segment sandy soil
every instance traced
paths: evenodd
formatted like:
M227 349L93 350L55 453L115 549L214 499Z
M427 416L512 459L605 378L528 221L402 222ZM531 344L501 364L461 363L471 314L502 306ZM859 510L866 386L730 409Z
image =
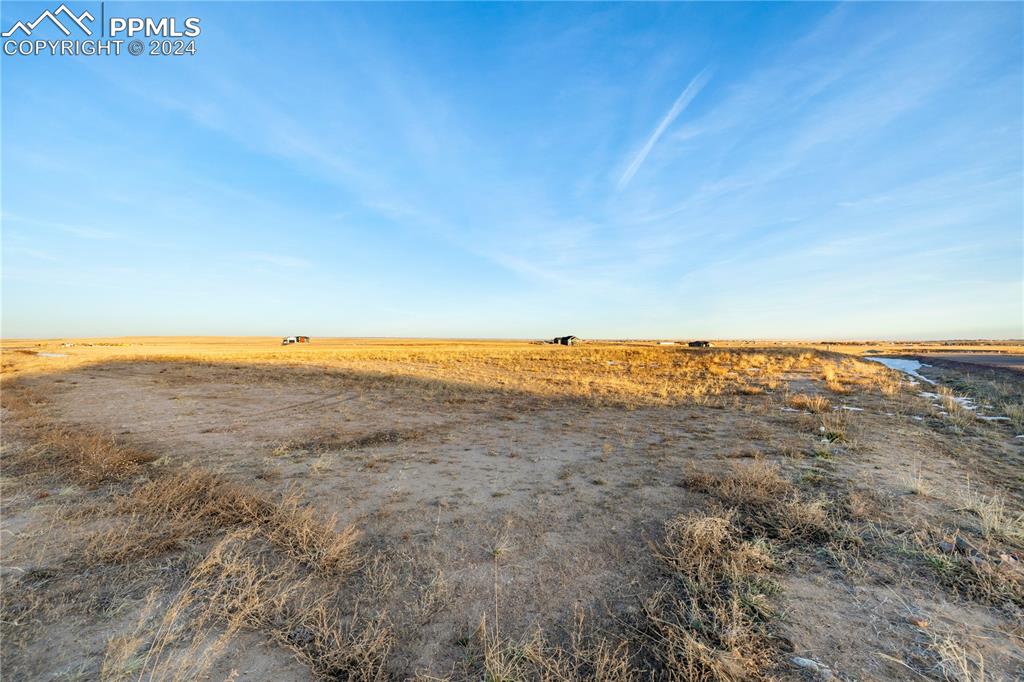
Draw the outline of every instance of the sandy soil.
M891 398L863 390L834 396L812 375L784 376L786 393L825 394L848 418L848 438L818 454L818 417L787 407L783 393L724 397L710 403L625 407L523 393L438 390L435 382L373 380L349 370L283 372L242 364L110 361L23 377L21 385L46 398L45 414L54 424L111 433L157 456L161 468L203 467L275 494L293 488L317 508L363 530L362 549L389 562L395 579L372 609L387 613L398 642L387 666L395 679L421 674L461 677L469 654L466 647L484 616L515 638L539 625L546 631L563 632L578 607L587 611L598 631L619 632L637 618L638 604L665 578L649 547L672 515L713 505L707 496L680 484L687 471L723 472L757 459L779 462L786 477L825 501L857 496L868 510L856 533L911 537L917 530L971 525L956 507L952 492L971 486L1021 502L1024 443L1003 423L980 423L954 439L931 402L909 390ZM934 577L906 567L892 544L838 554L830 545L787 553L778 577L783 650L824 663L844 679L941 679L933 648L936 633L958 637L982 656L994 680L1024 675L1019 623L1009 612L944 591ZM131 628L143 598L138 589L116 595L118 613L88 608L58 622L40 622L46 634L5 655L5 667L51 680L82 665L82 680L94 677L111 634ZM24 582L34 537L52 532L54 500L91 494L74 486L23 489L11 483L2 520L6 574ZM235 670L237 679L306 679L309 672L282 650L249 631L211 671L213 680ZM780 659L777 675L802 680L808 673ZM935 494L912 495L908 483L914 476ZM927 629L907 621L914 614L925 614ZM941 381L950 369L932 368L930 375ZM8 437L5 448L28 447ZM78 590L95 589L84 577Z

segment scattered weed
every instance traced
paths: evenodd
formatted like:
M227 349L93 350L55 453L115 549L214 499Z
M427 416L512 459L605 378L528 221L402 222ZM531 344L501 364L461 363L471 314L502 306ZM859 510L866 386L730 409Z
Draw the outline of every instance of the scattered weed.
M831 408L831 404L829 400L822 396L812 396L805 394L796 394L789 397L787 402L793 409L804 410L816 414L820 414L825 412Z

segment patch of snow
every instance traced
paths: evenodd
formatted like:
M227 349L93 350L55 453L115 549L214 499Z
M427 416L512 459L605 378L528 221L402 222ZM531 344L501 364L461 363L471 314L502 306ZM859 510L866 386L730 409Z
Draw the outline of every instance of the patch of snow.
M857 407L853 406L844 405L840 405L835 408L835 410L861 411L864 411L864 408Z
M788 407L784 407L780 408L782 412L799 412L800 410Z
M953 396L952 399L963 408L969 410L976 410L977 407L969 397L961 396ZM942 398L937 393L925 391L923 391L918 394L921 397L928 398L937 402Z
M877 357L865 358L870 361L878 362L892 369L903 372L915 378L930 384L935 384L935 382L919 374L917 370L927 366L916 360L901 358Z
M978 419L989 421L1010 421L1010 418L1005 416L986 416L978 415Z
M41 352L37 352L35 355L45 357L67 357L66 353Z

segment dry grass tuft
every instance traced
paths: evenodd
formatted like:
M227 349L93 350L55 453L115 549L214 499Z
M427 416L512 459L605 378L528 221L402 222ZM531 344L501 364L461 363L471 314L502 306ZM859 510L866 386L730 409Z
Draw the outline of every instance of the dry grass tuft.
M997 606L1012 604L1019 608L1024 607L1024 563L1019 552L984 539L970 540L960 532L955 532L942 539L930 538L922 540L921 555L943 584L954 592L972 600Z
M940 386L937 390L939 397L940 403L946 413L946 420L957 430L962 431L972 424L976 422L976 414L965 406L952 389L946 386Z
M656 549L656 556L677 573L701 583L725 577L734 580L755 574L771 566L772 562L764 546L741 540L734 522L735 512L725 512L720 516L692 515L680 515L666 522L664 540Z
M831 404L829 400L822 396L813 396L805 394L794 394L788 398L787 403L795 409L807 411L816 414L820 414L827 411L831 408Z
M422 432L411 430L384 429L354 438L344 436L329 432L308 439L295 445L298 449L319 453L337 451L362 449L385 445L397 444L422 437ZM281 447L286 451L291 443Z
M111 437L78 430L55 428L45 432L38 443L46 449L39 454L48 457L52 464L83 484L94 485L105 482L125 480L140 473L140 465L157 459L154 455L140 451Z
M37 473L47 470L68 476L81 484L95 486L103 483L127 480L141 473L143 464L155 461L156 456L110 436L94 432L79 426L73 427L57 424L42 417L38 408L46 404L46 400L22 385L5 381L0 397L0 401L5 412L4 429L17 428L19 435L26 435L35 447L19 449L14 457L4 462L8 469L25 470Z
M666 523L664 538L652 551L669 571L670 581L643 602L643 621L636 626L637 640L609 640L585 629L583 611L577 611L573 630L562 644L552 644L539 628L520 640L504 636L484 618L475 634L480 652L473 677L490 681L539 680L554 682L601 680L611 682L656 679L707 681L765 679L777 656L770 630L773 613L768 598L777 588L767 575L774 564L763 541L744 539L733 510L714 515L697 514L679 515Z
M969 511L977 516L980 524L982 535L987 539L1003 540L1024 547L1024 511L1013 511L1002 496L998 495L987 496L971 489L969 482L967 487L961 490L958 495L962 509Z
M839 375L835 366L829 365L824 365L822 372L822 378L826 386L831 392L839 394L845 394L850 393L851 389L845 384Z
M819 431L822 437L831 443L837 443L847 441L850 427L850 412L841 410L821 414Z
M647 600L644 607L648 630L646 634L653 642L653 652L664 667L668 679L703 680L737 680L762 678L774 657L768 624L773 615L767 598L775 588L765 575L773 562L762 544L744 540L731 512L718 515L691 514L678 516L666 524L665 539L654 551L671 571L674 581Z
M222 530L245 526L255 529L263 537L295 559L323 574L340 575L353 570L360 563L354 548L360 533L351 525L338 532L336 516L322 518L314 509L303 506L297 493L291 492L277 502L250 487L231 482L207 471L193 470L186 472L163 476L143 484L115 501L116 510L129 516L129 520L95 536L88 549L95 559L122 561L149 556L179 547L190 538L206 537Z
M133 634L111 640L104 663L105 679L131 679L186 680L204 677L231 640L245 627L260 632L290 650L308 666L316 679L374 681L386 679L385 664L393 643L393 635L380 619L361 619L357 612L343 618L337 592L290 558L280 559L261 545L250 528L230 534L216 544L191 573L186 584L156 622L143 622ZM144 612L144 620L152 617L153 609Z
M950 682L983 682L988 679L985 672L984 658L980 653L955 637L934 637L929 647L939 660L935 670Z
M612 643L587 631L583 610L577 610L573 629L564 645L554 645L539 627L520 641L502 636L497 626L489 626L486 617L482 618L475 635L481 654L476 666L476 677L490 681L519 680L540 680L544 682L577 682L585 680L600 680L606 682L631 682L642 679L641 672L633 665L626 641Z
M827 512L823 502L819 500L807 501L802 498L794 485L780 475L777 465L756 461L750 464L735 466L729 475L721 477L697 473L685 477L683 483L688 487L711 494L727 505L733 507L742 512L744 526L750 530L775 538L790 541L799 539L825 540L833 533L834 525Z
M1001 404L1001 408L1005 416L1009 418L1012 427L1018 433L1024 432L1024 403L1018 402L1005 402Z
M901 479L909 492L915 495L926 497L930 496L933 492L933 488L924 478L920 466L915 466L912 471L905 473Z

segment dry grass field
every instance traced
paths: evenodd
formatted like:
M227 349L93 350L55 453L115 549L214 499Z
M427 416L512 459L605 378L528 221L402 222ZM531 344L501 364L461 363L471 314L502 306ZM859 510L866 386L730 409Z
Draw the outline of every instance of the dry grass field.
M269 338L142 338L3 342L0 549L2 678L13 680L815 680L1024 680L1024 373L937 365L921 370L934 387L861 358L867 347L737 345L707 349L639 343L594 343L565 347L509 341L330 340L286 347ZM981 345L984 352L1024 350Z

